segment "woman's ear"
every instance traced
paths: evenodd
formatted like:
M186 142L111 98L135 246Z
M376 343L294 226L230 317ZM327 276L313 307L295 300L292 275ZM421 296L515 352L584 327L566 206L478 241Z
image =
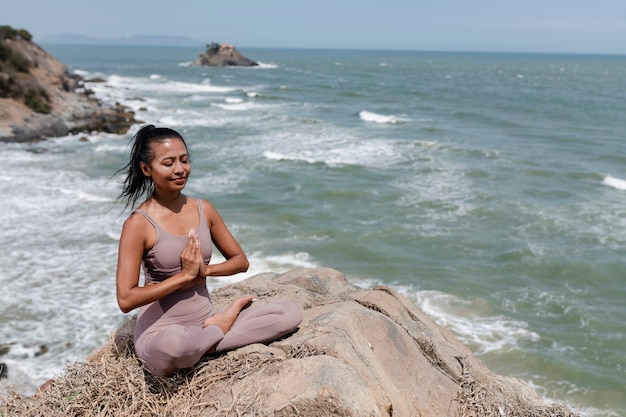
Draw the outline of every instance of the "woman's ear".
M150 169L148 165L143 162L140 162L140 167L142 172L146 177L150 177Z

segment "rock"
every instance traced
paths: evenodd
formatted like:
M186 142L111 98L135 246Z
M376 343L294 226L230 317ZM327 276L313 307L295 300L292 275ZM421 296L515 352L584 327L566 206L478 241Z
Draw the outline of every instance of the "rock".
M342 274L332 269L293 270L282 275L270 273L261 274L213 292L212 299L218 308L223 308L235 298L245 294L255 294L259 303L288 299L300 301L304 308L304 320L294 333L268 345L254 344L221 355L206 357L194 367L180 372L170 378L158 378L145 373L136 358L132 346L134 319L128 320L117 330L109 343L89 356L87 362L68 367L65 374L35 397L15 400L0 398L7 414L61 412L67 398L72 398L72 412L77 415L88 415L105 410L110 415L267 416L418 416L424 417L505 415L528 416L575 416L563 406L546 404L526 383L514 378L499 376L488 369L447 330L437 325L406 298L387 286L363 289L350 284Z
M258 63L245 57L238 52L234 46L226 44L220 45L216 43L207 44L207 51L204 53L200 53L193 65L200 66L227 67L225 66L258 66Z
M41 140L50 137L64 136L72 133L96 131L120 134L127 132L131 125L139 123L134 117L134 113L123 105L108 106L93 97L92 92L84 88L84 81L80 76L68 74L66 66L61 63L36 44L29 40L19 39L0 39L0 51L6 60L0 59L0 141L9 142L24 142Z

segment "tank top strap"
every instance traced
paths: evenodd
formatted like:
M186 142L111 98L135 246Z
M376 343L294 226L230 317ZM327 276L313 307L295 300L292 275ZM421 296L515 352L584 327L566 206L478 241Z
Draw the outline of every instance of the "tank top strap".
M156 231L158 236L158 233L161 228L158 224L148 213L141 209L135 209L135 212L137 212L141 214L154 226Z
M204 214L202 206L202 201L200 198L196 198L198 208L198 212L200 217L200 221L199 224L201 225L203 224L207 226L208 228L208 223Z

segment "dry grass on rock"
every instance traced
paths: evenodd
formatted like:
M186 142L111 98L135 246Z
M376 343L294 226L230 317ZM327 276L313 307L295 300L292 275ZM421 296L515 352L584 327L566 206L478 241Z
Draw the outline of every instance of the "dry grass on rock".
M30 397L11 390L0 394L0 416L36 416L40 417L75 416L219 416L257 415L262 412L255 409L255 398L231 398L229 389L233 382L244 378L275 362L318 354L316 350L303 346L296 347L286 354L274 348L251 349L247 354L237 351L202 361L194 367L167 378L155 377L146 372L129 347L120 349L120 343L112 343L116 348L100 352L94 361L71 364L65 369L63 375L49 383L45 389ZM225 398L230 400L228 404L223 404Z

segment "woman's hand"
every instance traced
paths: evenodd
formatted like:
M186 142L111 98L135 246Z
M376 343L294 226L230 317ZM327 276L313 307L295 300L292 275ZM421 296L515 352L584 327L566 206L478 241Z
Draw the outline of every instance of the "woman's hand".
M188 281L192 281L200 275L202 270L206 268L202 256L202 251L196 230L192 228L189 233L187 242L181 254L181 259L182 271Z
M209 265L205 264L204 261L204 256L201 246L200 248L200 265L198 275L200 277L205 278L210 275L210 269Z

